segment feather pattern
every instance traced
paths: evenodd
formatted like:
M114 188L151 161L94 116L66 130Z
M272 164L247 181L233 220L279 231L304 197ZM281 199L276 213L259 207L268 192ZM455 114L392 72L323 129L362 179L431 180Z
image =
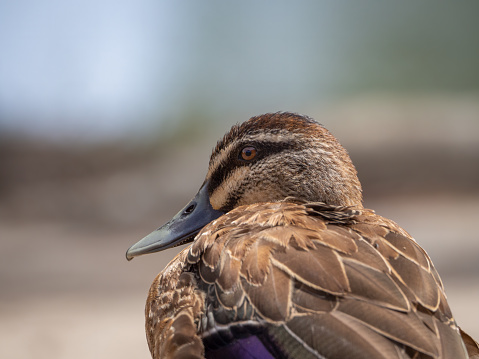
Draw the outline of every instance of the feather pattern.
M289 343L280 346L283 357L294 357L300 353L306 357L327 358L361 357L368 358L454 358L467 357L461 338L444 298L442 285L428 256L409 235L392 222L376 215L372 211L337 208L337 216L325 216L320 204L283 202L263 203L240 207L224 215L201 231L192 245L182 251L158 277L151 288L147 309L148 318L163 318L160 322L148 322L149 343L153 352L163 353L157 346L170 342L168 332L177 332L180 322L183 326L181 342L169 343L175 350L170 358L183 358L183 350L200 347L198 339L233 331L239 327L247 328L238 338L255 336L263 343L263 349L276 342ZM205 347L207 357L215 350ZM325 212L331 212L330 206L324 205ZM187 300L193 305L184 305Z
M127 259L173 247L193 240L192 244L180 252L156 278L149 291L146 307L146 331L149 348L154 359L219 358L237 359L308 358L331 359L349 358L400 359L408 358L423 359L479 358L479 345L456 325L447 301L442 282L428 255L407 232L392 221L363 208L361 186L355 169L346 151L326 129L308 117L290 113L275 113L255 117L232 128L216 146L211 156L205 181L194 199L169 222L131 247L127 253Z

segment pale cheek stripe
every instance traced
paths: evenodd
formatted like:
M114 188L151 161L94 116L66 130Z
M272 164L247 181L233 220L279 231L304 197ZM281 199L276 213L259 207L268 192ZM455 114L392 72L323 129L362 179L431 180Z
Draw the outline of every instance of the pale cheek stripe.
M240 186L247 173L250 169L246 166L242 166L235 169L215 190L210 197L210 203L215 210L219 210L221 208L226 204L229 199L229 194L238 192L236 190L238 186Z

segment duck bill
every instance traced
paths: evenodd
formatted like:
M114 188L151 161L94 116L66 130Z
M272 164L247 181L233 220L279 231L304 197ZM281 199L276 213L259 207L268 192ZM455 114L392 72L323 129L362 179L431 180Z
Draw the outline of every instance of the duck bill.
M207 224L225 213L214 209L213 209L210 203L207 188L209 182L205 182L193 199L168 222L161 227L151 233L129 248L126 254L127 261L136 257L142 255L160 251L193 241L197 233Z

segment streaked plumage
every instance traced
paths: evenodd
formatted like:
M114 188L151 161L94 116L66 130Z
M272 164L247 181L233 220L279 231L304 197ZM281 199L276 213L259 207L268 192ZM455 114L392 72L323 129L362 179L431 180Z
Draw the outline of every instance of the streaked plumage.
M361 187L354 168L346 152L329 132L309 118L289 113L277 113L256 117L232 129L218 144L212 154L205 182L196 197L167 224L130 248L127 258L168 248L194 239L193 243L178 254L157 277L150 288L146 306L146 327L148 343L153 358L459 358L479 358L479 345L457 327L447 303L442 283L427 253L397 224L362 207Z

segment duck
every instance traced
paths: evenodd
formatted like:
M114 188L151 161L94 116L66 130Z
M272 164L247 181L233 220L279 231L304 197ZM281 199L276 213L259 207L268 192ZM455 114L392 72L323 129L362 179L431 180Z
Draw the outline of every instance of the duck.
M362 190L356 170L346 150L326 128L308 116L285 112L276 112L253 117L233 127L213 148L205 179L195 197L168 222L130 247L126 253L127 260L189 243L155 278L149 290L145 310L146 337L152 358L266 359L279 358L358 358L381 359L404 358L479 358L479 344L457 326L447 301L443 284L430 258L411 235L394 222L363 207Z

